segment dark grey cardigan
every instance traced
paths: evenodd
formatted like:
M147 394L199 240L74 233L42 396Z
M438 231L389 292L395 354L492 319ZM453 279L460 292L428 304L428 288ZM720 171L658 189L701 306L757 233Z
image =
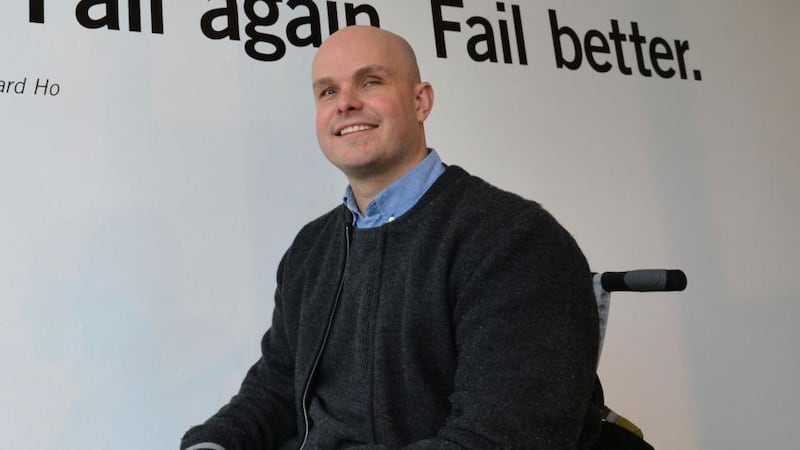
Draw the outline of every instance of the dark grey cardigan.
M588 448L599 432L599 418L590 403L597 359L598 323L588 264L571 236L540 205L494 187L452 165L407 214L377 229L349 231L350 214L343 205L303 227L279 266L272 326L262 338L262 357L249 371L238 394L211 419L185 433L182 448L201 442L216 442L228 450L245 449L298 448L306 433L308 404L314 395L313 373L326 345L337 345L329 333L348 255L349 239L369 238L374 247L373 304L369 313L336 321L366 330L366 347L360 358L368 362L362 385L355 387L368 404L354 405L366 419L363 448L489 448L562 449ZM337 447L335 436L326 437L327 429L316 429L313 437Z

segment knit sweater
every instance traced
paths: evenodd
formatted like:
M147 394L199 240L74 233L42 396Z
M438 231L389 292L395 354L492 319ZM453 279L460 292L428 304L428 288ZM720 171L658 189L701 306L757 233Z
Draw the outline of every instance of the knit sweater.
M337 340L332 326L350 323L359 334L358 355L343 361L364 361L363 380L353 398L364 399L355 409L365 420L357 449L408 448L420 449L485 448L565 449L588 448L599 431L599 418L590 403L597 359L598 325L589 269L573 238L538 204L498 189L452 165L408 213L384 226L368 230L350 230L351 215L343 205L303 227L280 263L272 325L262 339L262 356L248 373L237 396L204 424L189 430L182 441L182 449L199 442L217 442L228 450L247 449L298 448L305 439L310 421L308 411L324 371L347 371L334 358L320 362ZM369 287L369 307L349 317L337 317L344 282ZM350 246L361 238L373 245L372 271L347 269ZM341 445L335 432L315 422L313 449ZM347 276L370 278L349 281Z

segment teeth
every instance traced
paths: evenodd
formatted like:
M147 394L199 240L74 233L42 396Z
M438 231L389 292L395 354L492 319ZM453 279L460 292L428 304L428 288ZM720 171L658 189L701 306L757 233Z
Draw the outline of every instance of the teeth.
M374 126L367 125L363 125L359 124L361 125L355 125L347 127L341 130L339 133L340 137L350 133L367 130L374 128Z

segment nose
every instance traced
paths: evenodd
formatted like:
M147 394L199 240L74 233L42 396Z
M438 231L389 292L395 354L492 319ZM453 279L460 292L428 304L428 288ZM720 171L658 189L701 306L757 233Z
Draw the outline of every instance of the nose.
M349 89L342 89L337 96L337 108L340 113L346 113L352 111L356 111L362 109L363 103L357 94L353 91Z

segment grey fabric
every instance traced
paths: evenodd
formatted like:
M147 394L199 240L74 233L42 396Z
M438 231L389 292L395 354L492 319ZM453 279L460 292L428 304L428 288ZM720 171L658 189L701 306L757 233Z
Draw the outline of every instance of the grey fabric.
M373 309L362 317L340 317L335 320L366 330L367 352L357 357L366 359L369 368L356 395L369 399L367 404L352 405L367 420L365 441L355 448L488 448L565 449L588 448L599 432L599 418L590 405L598 348L598 321L588 265L571 236L539 205L498 189L452 165L408 213L387 225L367 231L379 234L374 263L374 278ZM262 357L248 373L238 394L220 412L185 435L182 448L203 441L218 442L229 450L246 449L297 448L305 435L304 393L308 384L313 398L315 383L307 383L327 334L346 259L346 228L352 217L343 205L303 227L280 263L272 326L262 340ZM314 431L322 447L337 448L337 435L323 428ZM334 334L328 345L338 346ZM336 365L335 357L324 365Z

